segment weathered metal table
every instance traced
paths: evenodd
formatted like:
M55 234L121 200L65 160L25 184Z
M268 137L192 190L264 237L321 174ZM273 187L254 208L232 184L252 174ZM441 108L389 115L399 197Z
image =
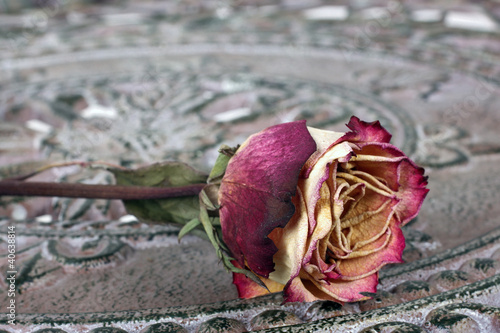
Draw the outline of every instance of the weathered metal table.
M267 329L271 331L414 332L500 332L500 154L500 2L447 1L402 3L395 1L263 1L111 1L98 5L90 1L48 1L40 5L6 0L0 3L0 174L4 177L51 162L66 160L100 160L131 166L166 160L180 160L208 172L221 144L238 145L250 134L270 125L302 118L312 126L342 131L351 114L369 121L377 119L394 134L393 142L428 170L430 192L418 218L404 230L408 241L404 256L407 264L383 269L378 295L369 301L341 306L331 302L281 305L280 295L271 295L251 300L238 300L230 275L224 271L208 243L191 235L178 244L176 228L146 224L126 215L123 206L117 201L34 198L28 200L1 197L0 217L0 331L5 332L237 332ZM16 326L8 325L7 241L8 227L16 225L17 264ZM109 184L113 179L104 171L65 167L37 175L37 179Z

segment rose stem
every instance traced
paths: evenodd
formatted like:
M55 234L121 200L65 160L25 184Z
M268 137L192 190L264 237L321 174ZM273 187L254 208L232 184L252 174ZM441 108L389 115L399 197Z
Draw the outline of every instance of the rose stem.
M157 187L135 186L107 185L95 185L76 183L29 182L10 180L0 181L0 196L4 195L9 196L32 196L55 197L66 197L81 198L104 199L139 200L146 199L157 199L199 195L198 194L206 184L195 184L178 187Z

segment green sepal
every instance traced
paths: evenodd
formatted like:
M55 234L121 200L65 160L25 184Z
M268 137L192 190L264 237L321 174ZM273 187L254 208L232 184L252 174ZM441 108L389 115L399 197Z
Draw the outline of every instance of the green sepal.
M201 201L209 211L215 211L219 208L218 201L218 197L219 185L213 184L208 184L208 185L204 187L199 196Z
M130 185L156 187L174 187L207 182L207 175L196 170L186 164L177 162L164 162L154 164L133 170L107 169L114 174L117 185ZM183 197L163 199L135 200L128 200L124 201L127 212L145 221L155 223L175 223L183 225L198 217L199 213L199 200L197 196L191 196L189 197Z
M238 147L233 148L226 145L222 145L219 149L219 154L213 167L208 177L207 183L215 183L220 182L225 173L229 161L236 151Z
M183 226L179 232L178 237L179 243L181 240L186 234L191 232L199 226L202 224L198 218L194 218Z
M221 258L221 254L219 253L221 250L220 243L218 239L217 240L217 235L216 231L211 222L210 219L207 208L204 204L201 198L202 194L200 192L200 202L199 219L201 222L209 239L213 246L216 250L218 257Z
M212 225L216 227L217 228L220 228L221 226L220 219L219 217L215 217L211 219L211 221ZM218 230L220 229L216 229Z

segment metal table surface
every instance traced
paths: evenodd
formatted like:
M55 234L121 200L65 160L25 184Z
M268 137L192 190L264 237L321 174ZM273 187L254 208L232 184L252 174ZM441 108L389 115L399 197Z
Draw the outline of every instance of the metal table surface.
M281 295L274 294L250 300L239 300L230 275L219 264L210 244L191 235L177 243L177 228L148 224L126 215L120 201L53 198L0 198L0 332L219 332L268 331L415 332L500 332L500 154L500 3L496 1L419 1L405 2L378 0L336 1L313 0L249 1L49 1L41 2L0 0L0 177L5 177L62 160L105 161L133 167L165 160L182 161L209 172L221 143L235 146L251 134L273 124L305 118L310 126L342 131L351 114L368 121L379 119L394 135L392 141L428 171L430 191L418 218L406 227L405 264L382 269L378 295L369 301L342 305L330 302L281 305ZM36 180L111 184L111 175L102 170L61 167L37 175ZM18 276L16 283L16 326L8 324L7 229L15 224Z

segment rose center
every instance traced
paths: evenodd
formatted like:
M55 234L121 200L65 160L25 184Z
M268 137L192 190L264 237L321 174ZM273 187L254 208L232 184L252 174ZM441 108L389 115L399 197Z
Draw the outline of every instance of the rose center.
M389 222L392 218L395 201L395 194L387 185L385 181L366 172L358 169L355 163L335 163L331 167L329 180L327 180L332 204L332 229L326 240L326 260L339 266L342 260L365 256L386 246L390 238ZM373 246L376 241L377 246Z

